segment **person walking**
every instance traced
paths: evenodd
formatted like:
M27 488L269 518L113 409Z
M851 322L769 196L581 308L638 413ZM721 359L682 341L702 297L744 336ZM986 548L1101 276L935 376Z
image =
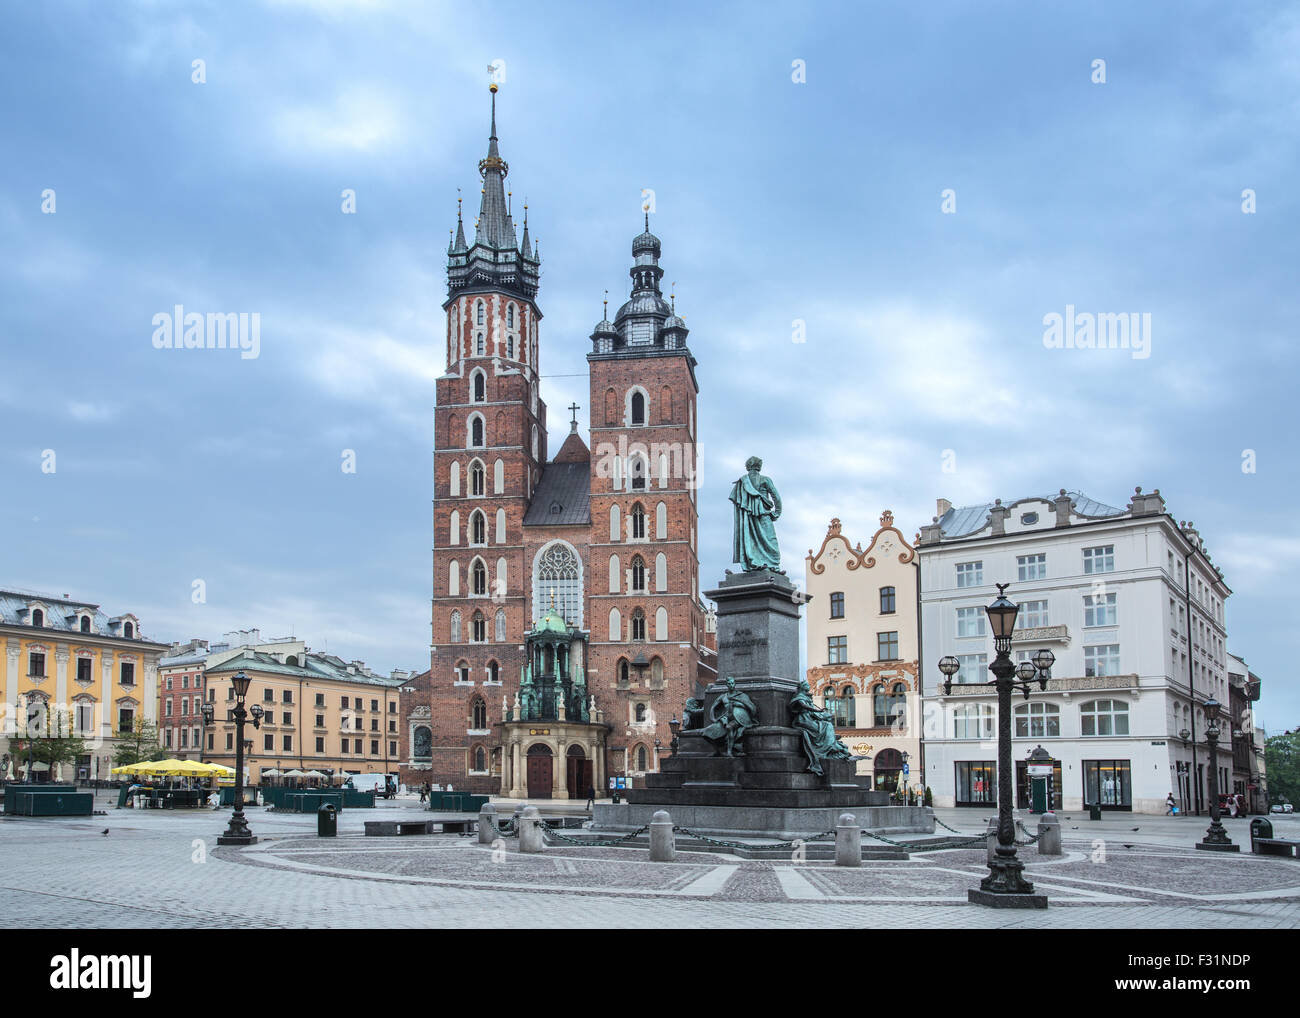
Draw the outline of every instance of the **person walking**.
M1172 792L1170 792L1167 797L1166 802L1167 809L1165 815L1175 815L1177 812L1177 807L1175 799Z
M593 784L589 784L587 791L587 799L586 808L591 810L594 806L595 790Z

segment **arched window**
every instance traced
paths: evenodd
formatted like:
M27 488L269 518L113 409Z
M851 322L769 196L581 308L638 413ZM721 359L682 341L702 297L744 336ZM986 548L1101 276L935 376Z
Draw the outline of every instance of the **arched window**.
M643 723L648 720L647 713L647 706L643 703L637 703L635 706L634 720L639 723Z
M457 546L460 542L460 519L458 510L453 510L450 516L449 523L449 546Z
M634 390L631 395L630 406L630 424L635 425L633 426L646 424L646 405L645 396L642 392Z
M656 609L655 620L655 641L666 641L668 638L668 613L665 607L661 606Z
M484 427L484 422L482 416L475 414L469 419L468 443L468 447L473 448L480 448L485 444Z
M646 747L640 744L637 748L636 760L637 758L637 770L643 772L648 771L648 756Z
M667 508L665 503L661 501L656 505L656 538L660 540L667 539Z
M1060 736L1060 709L1058 705L1041 701L1035 701L1016 706L1014 712L1015 736L1022 738L1035 738L1056 737Z
M612 426L617 424L617 416L616 407L617 399L615 391L612 387L606 390L605 397L605 425Z
M475 351L476 355L481 357L485 355L486 349L485 338L483 333L478 333L475 342Z
M453 560L449 565L448 570L448 592L449 596L459 596L459 563Z
M504 462L499 458L494 461L494 479L493 490L495 494L500 494L504 493Z
M514 360L514 339L513 335L507 336L507 344L506 353L507 359Z
M504 508L498 508L496 514L495 543L502 544L506 543L506 516Z
M889 701L884 684L876 684L872 689L872 711L874 727L887 727L889 723Z
M472 642L481 643L486 642L486 626L485 619L481 611L476 610L472 618Z
M494 430L494 439L497 445L510 445L510 437L508 419L504 411L498 411L495 417Z
M473 545L482 545L486 543L486 523L484 514L480 510L476 510L471 514L470 523L470 543Z
M609 539L612 541L617 541L621 539L620 528L620 510L619 505L615 504L610 506L609 515L609 528L610 532Z
M637 608L633 611L631 623L631 638L633 642L644 642L646 638L646 624L645 615L642 609Z
M644 490L647 485L647 463L644 455L638 453L630 456L628 465L629 490Z
M31 617L31 624L35 627L44 627L44 612L40 609L33 609Z
M503 609L499 609L496 614L495 619L495 638L496 642L502 643L506 641L506 614Z
M487 769L485 748L481 746L477 746L474 751L474 770L477 772L483 772Z
M652 687L661 687L664 679L664 667L663 660L657 656L651 659L651 671Z
M619 610L616 606L609 611L609 640L612 642L622 642L621 625L621 618Z
M631 512L631 538L637 540L645 538L645 514L644 509L641 503L638 502L633 505Z
M658 466L658 486L662 489L668 487L669 469L669 456L665 453L661 453L659 457Z
M631 568L631 591L637 593L641 593L645 592L646 570L644 560L638 555L632 559Z
M896 589L892 586L881 587L879 592L880 600L880 611L883 615L896 612Z
M91 621L89 616L82 615L80 619L80 632L85 633L91 633Z
M473 387L472 402L478 403L482 403L486 401L486 377L484 372L480 370L475 370L472 383Z
M534 424L531 429L531 445L532 455L534 459L539 459L539 435L537 426Z
M476 305L476 325L482 325L485 323L485 307L483 302L479 301Z
M471 682L468 664L462 660L457 663L454 670L454 682L467 684Z
M503 556L498 558L496 565L496 576L492 596L497 599L503 598L507 595L508 572L508 566L507 559Z
M856 727L856 691L852 685L846 685L842 690L840 696L837 700L837 707L834 723L836 728L851 728Z
M618 665L618 682L622 685L627 685L630 680L630 668L629 663L626 658L620 658Z
M546 613L553 597L557 613L570 625L583 628L583 588L580 561L576 552L568 543L558 540L542 547L534 561L533 602L534 621Z
M660 419L661 423L670 423L673 418L673 396L671 388L665 385L661 388L660 407Z
M514 304L509 304L507 307L506 321L507 327L513 329L515 324L514 308Z
M901 719L905 717L906 711L906 686L901 683L894 683L889 703L889 710L890 724L901 723Z
M488 592L487 587L487 571L482 559L475 559L472 568L472 593L475 595L485 596Z
M453 461L450 468L449 481L449 494L452 496L459 496L460 492L460 465L458 461Z
M1080 706L1081 726L1081 736L1091 736L1129 735L1129 711L1128 704L1120 700L1104 699L1086 702Z
M666 556L663 552L656 554L655 565L655 588L657 592L666 592L667 588L667 561Z
M483 464L479 461L475 459L470 468L470 494L474 497L482 497L485 493L485 472Z
M487 681L494 683L499 682L499 666L497 660L492 660L488 662L487 671Z
M475 697L472 703L472 721L471 728L478 730L482 730L487 728L487 709L486 702L480 697Z
M615 554L610 556L609 565L609 593L619 593L621 582L621 567L619 555Z
M450 626L450 642L459 644L462 640L462 618L460 610L454 610L451 615Z

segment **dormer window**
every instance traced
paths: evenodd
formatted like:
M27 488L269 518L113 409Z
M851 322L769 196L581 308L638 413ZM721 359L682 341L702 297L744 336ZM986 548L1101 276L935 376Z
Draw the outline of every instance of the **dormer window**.
M1022 514L1020 518L1021 525L1030 526L1037 524L1039 520L1038 512L1028 512Z
M84 614L80 616L79 629L81 633L91 633L91 620L89 616Z
M34 627L43 628L45 618L43 610L39 609L33 609L31 616L31 623Z
M130 639L135 637L135 630L133 624L129 621L123 623L123 633L124 637Z

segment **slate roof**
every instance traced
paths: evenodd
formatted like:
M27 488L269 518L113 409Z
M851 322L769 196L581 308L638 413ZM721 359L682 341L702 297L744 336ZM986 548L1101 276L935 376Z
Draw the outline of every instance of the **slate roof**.
M30 627L29 602L38 601L47 608L44 630L80 635L95 635L122 640L122 622L129 618L136 623L136 636L131 638L144 643L151 642L141 634L139 625L134 616L109 616L95 604L32 592L0 590L0 624ZM90 634L81 634L78 612L83 608L92 614Z
M591 521L590 510L590 461L552 462L544 468L541 479L523 521L523 526L589 525Z
M327 679L387 687L396 687L406 684L407 679L348 671L347 664L339 658L329 655L306 654L304 664L298 665L282 664L274 655L246 650L237 656L207 669L207 674L212 675L231 671L250 670L305 679Z
M939 522L944 539L966 536L978 532L985 526L990 511L996 503L991 502L978 505L951 508L941 517ZM1128 509L1118 509L1100 502L1078 491L1067 491L1074 505L1073 511L1081 515L1092 517L1124 516ZM1026 496L1039 498L1052 503L1058 495ZM1007 507L1016 504L1004 502Z

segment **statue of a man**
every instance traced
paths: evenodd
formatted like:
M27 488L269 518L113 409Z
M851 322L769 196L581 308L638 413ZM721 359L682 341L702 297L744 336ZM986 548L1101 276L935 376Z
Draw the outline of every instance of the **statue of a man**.
M751 456L746 463L747 473L734 483L730 496L734 506L734 523L733 562L740 563L745 573L764 569L784 573L780 566L780 555L774 524L781 514L782 506L779 494L771 479L761 474L762 459Z
M743 692L736 692L734 678L729 677L725 680L726 691L716 698L710 711L712 723L700 731L701 735L718 749L722 747L726 756L734 756L737 744L743 740L745 731L757 723L757 709L751 698Z
M806 679L801 679L795 696L790 700L791 724L800 734L805 754L809 762L808 771L820 775L824 773L820 763L820 759L850 759L852 755L848 748L836 737L833 722L828 712L816 706L811 696L810 686Z

